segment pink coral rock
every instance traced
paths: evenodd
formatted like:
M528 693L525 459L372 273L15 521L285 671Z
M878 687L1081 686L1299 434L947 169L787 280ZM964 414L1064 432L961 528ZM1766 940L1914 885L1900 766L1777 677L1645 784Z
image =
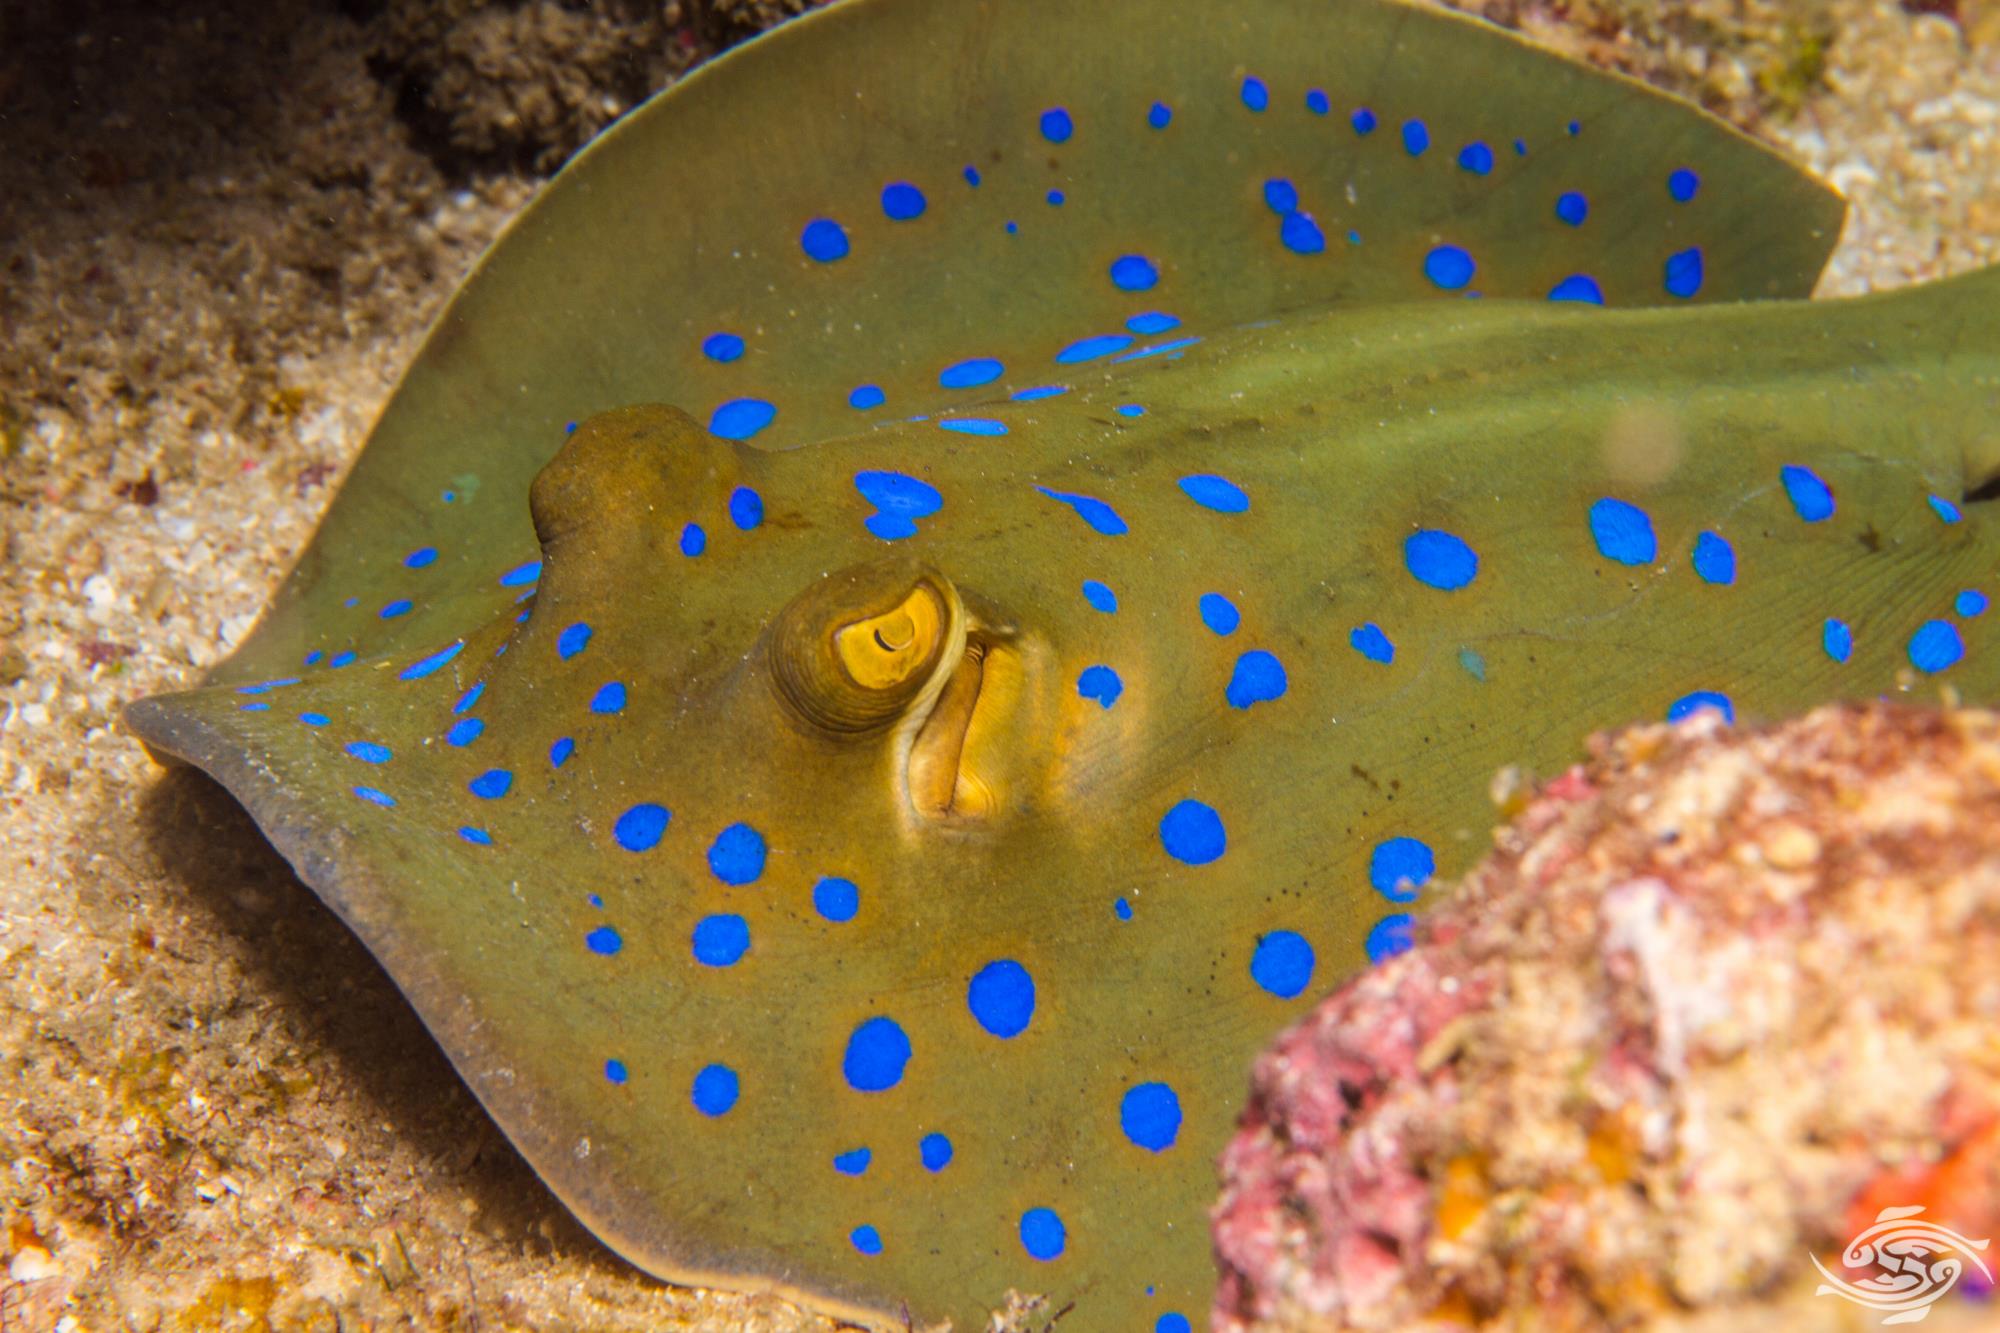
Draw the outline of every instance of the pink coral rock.
M1350 981L1259 1059L1212 1220L1221 1280L1214 1326L1331 1330L1494 1325L1543 1328L1872 1326L1880 1316L1822 1294L1812 1255L1839 1275L1842 1246L1885 1208L1924 1207L1927 1220L1997 1244L1979 1257L2000 1272L2000 716L1880 706L1837 706L1768 730L1731 730L1714 717L1593 740L1591 762L1547 784L1497 837L1497 850L1419 927L1412 950ZM1932 1313L1929 1328L2000 1325L1976 1263Z

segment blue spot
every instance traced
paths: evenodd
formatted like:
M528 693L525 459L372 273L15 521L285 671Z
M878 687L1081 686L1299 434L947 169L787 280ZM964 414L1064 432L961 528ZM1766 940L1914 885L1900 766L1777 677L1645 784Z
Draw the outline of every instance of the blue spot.
M862 1254L870 1256L879 1255L883 1250L883 1242L877 1229L871 1225L864 1224L856 1227L850 1234L850 1240L855 1249Z
M1148 336L1169 331L1179 326L1181 320L1171 315L1158 312L1146 312L1131 317L1126 322L1127 329L1136 335Z
M1703 251L1697 246L1674 254L1667 259L1663 267L1663 285L1668 294L1681 299L1691 298L1699 292L1703 282Z
M390 761L392 753L389 747L377 743L364 741L355 741L347 744L346 751L352 757L371 764L382 764Z
M651 849L659 843L671 818L671 812L664 807L654 803L641 803L628 808L617 820L614 827L614 837L621 847L632 852L643 852Z
M1426 257L1423 266L1426 277L1436 286L1444 290L1460 290L1469 284L1477 269L1472 256L1462 248L1450 245L1441 245L1432 249Z
M962 174L969 187L976 188L981 184L980 174L975 167L968 165L963 170Z
M1244 106L1254 113L1261 113L1267 109L1269 101L1268 88L1263 81L1254 77L1246 77L1242 82L1240 94Z
M769 425L776 415L774 404L758 399L735 399L722 404L713 412L709 428L712 433L724 439L737 440L749 439Z
M1583 193L1571 191L1560 195L1556 201L1555 212L1559 220L1572 227L1580 226L1588 216L1589 207L1587 198Z
M683 555L689 557L696 557L702 554L706 546L706 532L700 525L690 522L684 527L680 540L680 549Z
M1378 124L1377 118L1371 109L1364 107L1355 109L1350 118L1350 123L1357 134L1365 136L1372 133Z
M603 714L615 714L622 711L627 701L627 690L623 682L611 681L601 686L592 697L589 707L592 712Z
M1325 116L1330 110L1330 101L1325 91L1317 88L1308 90L1305 96L1305 105L1309 112L1315 115Z
M926 209L926 199L920 190L910 183L897 182L884 187L881 196L881 205L886 217L896 221L908 221L920 217Z
M821 263L831 263L844 258L849 252L849 242L844 229L831 219L819 218L808 223L802 232L800 244L807 257Z
M908 1037L899 1025L887 1017L875 1016L861 1023L850 1036L843 1059L843 1072L848 1084L857 1091L872 1092L887 1090L900 1082L912 1052Z
M1114 904L1114 912L1121 921L1130 921L1133 916L1133 910L1129 901L1123 897L1119 897Z
M1210 591L1202 595L1198 603L1199 614L1206 627L1219 636L1226 636L1234 632L1240 623L1240 611L1226 596Z
M1085 580L1082 584L1082 591L1086 601L1093 609L1106 614L1115 613L1117 609L1117 599L1115 593L1109 586L1098 580Z
M1167 1083L1151 1082L1133 1086L1123 1095L1120 1107L1120 1124L1125 1135L1134 1145L1156 1153L1172 1146L1178 1136L1182 1115L1177 1095Z
M313 650L307 654L303 660L303 665L310 667L316 665L323 659L324 655L323 651L319 650Z
M1154 1333L1191 1333L1191 1324L1186 1316L1177 1312L1168 1312L1163 1314L1156 1320Z
M865 1173L872 1159L872 1153L868 1148L862 1147L835 1155L832 1160L836 1172L851 1176L859 1176Z
M1156 130L1165 128L1171 123L1172 111L1168 105L1160 102L1154 102L1150 107L1147 117L1147 123Z
M1159 275L1156 266L1146 257L1134 254L1122 256L1113 262L1108 272L1114 285L1125 292L1137 292L1150 290L1157 284Z
M1817 474L1802 466L1788 465L1781 468L1781 480L1793 506L1801 519L1809 523L1822 521L1832 516L1835 510L1835 500L1830 488Z
M942 1170L950 1161L953 1155L953 1146L949 1138L942 1133L934 1132L924 1136L919 1145L920 1159L926 1170L934 1173Z
M721 1116L733 1108L740 1096L740 1080L735 1071L726 1065L712 1064L703 1068L692 1082L691 1097L694 1105L702 1114L711 1117Z
M1263 188L1263 197L1269 210L1281 216L1293 212L1298 208L1299 198L1296 188L1290 180L1282 178L1273 178L1266 181Z
M1128 528L1125 522L1110 505L1094 497L1057 492L1044 487L1036 487L1041 494L1070 506L1094 530L1102 534L1116 536L1127 532Z
M397 804L394 798L381 790L370 787L357 785L352 788L353 793L360 798L383 807L393 807Z
M1931 508L1944 523L1951 524L1959 522L1961 518L1961 513L1958 507L1951 502L1936 495L1930 495L1927 500Z
M1204 865L1219 859L1226 850L1226 831L1219 814L1207 804L1190 798L1180 801L1163 816L1159 825L1159 837L1169 856L1189 865Z
M937 425L942 429L956 433L990 437L1004 436L1009 433L1007 425L1003 422L996 419L984 418L954 418L938 421Z
M1351 630L1349 638L1351 647L1367 659L1386 664L1393 662L1395 650L1393 644L1382 630L1372 621Z
M475 705L485 689L485 682L481 681L468 688L455 703L452 710L454 714L462 714L470 710Z
M268 711L270 707L269 702L250 702L239 705L239 711Z
M1280 999L1291 999L1303 992L1310 983L1315 965L1315 956L1311 945L1300 935L1290 930L1278 930L1262 936L1255 946L1250 966L1251 978L1266 992Z
M919 479L895 472L863 471L855 475L856 490L880 512L863 521L870 534L886 541L900 540L917 534L916 520L938 513L942 506L942 497L937 490Z
M1059 190L1050 190L1046 196L1046 201L1050 206L1059 207L1065 202L1065 196L1063 192Z
M1005 1039L1016 1037L1030 1025L1035 1005L1035 987L1029 971L1016 961L1003 959L989 963L973 976L968 985L966 1003L975 1020L990 1034Z
M406 567L414 569L424 568L435 562L439 555L435 548L425 547L410 551L403 560Z
M250 695L266 693L275 689L300 683L301 677L292 677L265 681L249 685L238 687L236 693Z
M572 658L585 649L592 635L592 629L587 623L579 622L567 627L559 634L557 645L559 656L563 659Z
M882 405L886 397L884 391L878 386L870 384L858 386L849 393L848 402L851 407L857 410L869 410Z
M1222 477L1210 474L1198 474L1182 478L1179 484L1184 493L1203 507L1222 513L1240 513L1248 510L1250 503L1248 495L1233 483Z
M1402 138L1407 153L1413 157L1422 155L1429 148L1430 138L1427 126L1420 120L1413 119L1405 123L1402 128Z
M1581 129L1580 122L1573 120L1567 123L1567 133L1573 137L1578 135Z
M457 656L463 647L463 641L458 641L445 648L403 668L399 673L399 678L405 680L421 679L430 676Z
M299 715L299 720L306 725L316 727L324 727L330 723L330 719L327 715L315 712L306 712Z
M1706 583L1717 585L1729 585L1735 583L1736 565L1733 549L1729 542L1714 532L1704 531L1697 537L1692 554L1692 565L1698 576Z
M1484 683L1487 678L1485 661L1479 653L1469 647L1463 647L1458 650L1457 658L1459 665L1477 681Z
M480 718L462 718L449 729L446 739L449 744L455 747L463 747L473 742L483 732L485 724Z
M1040 115L1039 126L1041 134L1051 143L1060 144L1067 141L1073 134L1073 122L1068 112L1059 106L1045 111Z
M1310 214L1300 212L1286 214L1280 224L1280 241L1288 249L1298 254L1309 255L1321 253L1325 247L1324 234Z
M731 494L728 507L731 520L739 530L747 531L754 530L762 523L764 516L764 505L759 493L749 487L737 487Z
M386 620L396 618L409 612L413 607L413 603L407 599L399 599L384 605L379 613L379 617Z
M1449 591L1464 588L1473 582L1478 573L1478 557L1472 548L1456 535L1441 530L1421 529L1406 538L1404 549L1406 568L1414 578L1430 587Z
M1967 618L1977 617L1988 609L1988 599L1985 594L1977 590L1967 589L1959 592L1954 599L1954 609L1959 616Z
M1458 164L1462 169L1477 175L1487 175L1492 171L1494 164L1494 156L1490 147L1482 142L1471 142L1462 148L1457 158Z
M1409 913L1394 913L1385 916L1376 922L1367 935L1365 943L1366 956L1371 964L1379 964L1394 956L1406 952L1413 946L1414 919Z
M1114 409L1116 414L1128 418L1136 418L1145 415L1146 409L1143 405L1135 404L1121 404Z
M1957 629L1947 621L1933 620L1922 625L1910 639L1907 651L1911 662L1927 675L1941 672L1961 660L1964 655L1964 645Z
M1713 691L1696 691L1682 697L1671 704L1667 711L1666 720L1671 723L1678 722L1703 709L1710 709L1720 713L1726 722L1734 723L1733 703L1726 694Z
M357 659L357 654L352 651L343 651L335 653L328 663L329 669L337 669L350 664Z
M486 830L471 826L462 826L458 831L460 837L468 843L481 846L492 846L492 837Z
M616 1059L608 1059L604 1065L604 1076L610 1083L622 1085L628 1081L629 1073L625 1063Z
M548 754L549 761L552 767L560 768L571 756L576 746L572 737L561 737L550 746Z
M1514 150L1518 156L1526 156L1528 152L1527 146L1524 140L1518 138L1513 141Z
M480 774L468 783L468 790L477 797L490 800L504 797L511 788L512 772L504 769L493 769Z
M858 911L858 888L852 881L839 877L823 877L816 884L813 891L814 906L821 916L832 922L845 922L854 918Z
M1669 194L1675 201L1684 203L1693 199L1699 189L1700 181L1698 174L1689 168L1681 168L1674 171L1669 175L1667 183Z
M766 846L763 837L749 824L738 822L724 829L717 837L708 851L708 862L712 872L725 883L736 887L751 883L760 877L765 866Z
M1573 274L1565 278L1549 291L1548 297L1550 301L1583 303L1601 306L1605 304L1601 288L1594 278L1585 274Z
M1012 401L1037 401L1063 395L1069 391L1067 386L1053 385L1046 385L1022 389L1009 394Z
M691 935L692 952L697 961L708 967L731 967L744 956L750 945L750 932L744 917L732 914L712 914L697 923Z
M1589 525L1597 548L1603 557L1623 565L1636 566L1651 563L1657 556L1657 543L1650 518L1644 511L1626 502L1605 496L1593 503L1589 516Z
M1070 365L1089 361L1121 351L1133 345L1135 340L1128 334L1108 334L1094 336L1077 341L1064 348L1055 358L1058 364Z
M1435 858L1432 849L1419 839L1399 836L1379 843L1372 851L1368 873L1371 886L1389 900L1399 903L1413 902L1435 871Z
M616 955L622 948L622 936L615 928L608 926L600 926L592 929L585 935L585 943L591 952L604 956Z
M1850 658L1853 648L1853 637L1851 627L1843 621L1836 619L1828 619L1823 626L1822 645L1826 655L1836 662L1846 662Z
M1233 708L1246 709L1257 703L1279 699L1285 694L1288 682L1284 668L1277 657L1265 650L1251 650L1239 656L1226 692L1226 699Z
M1054 1210L1044 1207L1036 1207L1025 1211L1020 1218L1019 1233L1022 1244L1031 1257L1039 1261L1049 1261L1061 1256L1066 1244L1066 1230L1060 1217Z
M728 363L738 360L745 352L745 341L734 333L718 332L708 336L702 343L702 351L706 357L719 363Z
M1122 681L1112 668L1101 664L1088 667L1078 676L1077 689L1079 696L1097 701L1107 711L1122 693Z
M974 358L954 364L940 373L939 382L942 388L959 389L983 386L1000 378L1004 373L1004 364L998 360L990 358Z
M542 566L539 560L527 562L508 571L500 577L499 582L503 587L520 587L535 583L539 578Z

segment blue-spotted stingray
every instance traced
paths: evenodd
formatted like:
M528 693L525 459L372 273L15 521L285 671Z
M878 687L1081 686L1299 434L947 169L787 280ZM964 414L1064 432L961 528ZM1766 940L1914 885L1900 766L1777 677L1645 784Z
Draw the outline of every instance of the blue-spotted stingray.
M1742 719L1902 689L1992 699L2000 669L1986 608L2000 550L2000 273L1872 299L1805 301L1844 217L1837 195L1695 109L1459 17L1378 0L847 0L724 57L625 119L564 169L486 257L431 332L315 538L250 640L200 689L131 705L139 736L219 777L385 965L497 1121L571 1210L624 1256L665 1279L788 1295L862 1324L980 1323L1009 1290L1047 1295L1072 1330L1187 1330L1212 1298L1206 1207L1253 1053L1343 976L1403 947L1424 894L1480 852L1497 767L1559 768L1591 728L1705 709Z

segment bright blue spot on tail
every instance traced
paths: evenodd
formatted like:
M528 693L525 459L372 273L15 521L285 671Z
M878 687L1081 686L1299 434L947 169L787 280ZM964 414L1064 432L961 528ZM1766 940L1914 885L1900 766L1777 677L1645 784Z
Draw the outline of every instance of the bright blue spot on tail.
M1571 191L1560 195L1555 206L1555 213L1559 220L1572 227L1580 226L1586 219L1589 207L1587 198L1583 193Z
M1422 155L1428 149L1430 142L1429 130L1423 121L1414 119L1405 123L1402 129L1403 143L1408 154L1414 157Z
M858 913L858 888L852 881L839 877L824 877L815 884L813 895L815 909L828 921L844 922L852 919Z
M1419 839L1399 836L1379 843L1372 851L1368 873L1371 886L1393 902L1411 903L1435 872L1435 858L1432 849Z
M617 954L622 948L622 936L615 928L608 926L599 926L588 932L585 937L586 946L593 952L603 956L611 956Z
M975 358L952 365L939 374L939 382L942 388L959 389L983 386L1000 378L1004 373L1004 363L992 358Z
M1330 110L1330 101L1325 91L1316 88L1308 90L1305 96L1305 105L1309 112L1315 115L1325 116Z
M1692 554L1692 565L1698 576L1706 583L1717 585L1729 585L1735 583L1736 565L1733 549L1729 542L1714 532L1704 531L1697 537Z
M1031 1257L1039 1261L1049 1261L1061 1256L1066 1244L1066 1230L1060 1217L1054 1210L1044 1207L1027 1209L1022 1215L1018 1226L1021 1243Z
M1109 709L1121 694L1123 689L1122 680L1112 668L1100 664L1086 668L1078 677L1077 690L1080 697L1097 700L1104 709Z
M1123 896L1114 901L1114 913L1122 921L1130 921L1133 916L1133 910L1129 901Z
M1589 513L1589 525L1597 548L1602 556L1617 563L1633 566L1651 563L1657 555L1657 543L1650 518L1642 509L1609 496L1595 501Z
M1386 664L1393 662L1395 649L1393 644L1382 630L1373 621L1350 630L1350 647L1370 660Z
M552 744L548 752L548 758L552 767L559 768L570 758L575 748L575 743L572 737L561 737Z
M1129 530L1125 522L1110 505L1101 500L1084 495L1060 493L1044 487L1036 487L1041 494L1070 506L1093 530L1106 535L1122 535Z
M813 219L802 231L800 243L807 256L820 263L830 263L843 258L849 253L849 243L844 228L828 218Z
M1365 136L1373 132L1377 125L1377 118L1371 109L1364 107L1355 109L1350 118L1350 123L1357 134Z
M505 796L511 788L513 777L511 771L504 769L491 769L477 776L468 783L468 790L474 795L482 799L494 800Z
M1246 77L1241 86L1240 95L1244 106L1253 112L1260 113L1267 109L1269 101L1268 88L1262 80L1254 77Z
M976 1021L988 1032L1000 1038L1009 1039L1025 1031L1031 1021L1035 1004L1035 987L1029 971L1016 961L1004 959L989 963L972 977L968 985L966 1003Z
M587 623L579 622L566 627L559 635L557 645L559 656L563 659L572 658L585 649L592 636L592 629Z
M977 188L981 182L980 174L975 167L968 165L963 170L962 174L968 185L973 188Z
M383 807L393 807L397 804L394 798L381 790L370 787L357 785L352 788L353 793L360 798Z
M870 533L885 541L899 540L917 534L916 520L935 514L942 508L942 497L937 490L921 480L900 473L865 470L855 475L856 490L880 512L865 520L864 525Z
M392 619L408 613L413 607L413 603L407 599L399 599L389 603L382 608L379 614L382 619Z
M1058 107L1043 112L1039 121L1040 132L1049 142L1057 144L1065 142L1072 136L1074 128L1071 116L1065 109Z
M1698 293L1703 283L1703 254L1700 247L1692 247L1668 257L1663 269L1663 285L1668 294L1681 299L1691 298Z
M728 507L731 520L739 530L752 531L762 523L764 515L764 506L760 495L753 489L746 487L738 487L731 494Z
M1182 1114L1177 1095L1165 1082L1149 1082L1128 1089L1120 1102L1120 1125L1127 1139L1136 1146L1156 1153L1174 1145L1182 1120Z
M1205 803L1192 799L1184 799L1171 808L1160 820L1159 835L1164 849L1176 859L1190 865L1204 865L1219 859L1226 850L1226 830L1218 813Z
M1172 116L1172 109L1164 103L1156 102L1150 107L1147 118L1147 123L1156 130L1166 128L1170 123Z
M1285 670L1277 656L1262 650L1252 650L1242 654L1237 661L1225 695L1228 703L1237 709L1247 709L1256 703L1276 700L1284 695L1288 686Z
M1413 944L1414 919L1409 913L1393 913L1385 916L1376 922L1367 935L1365 943L1366 954L1371 964L1377 964L1409 950Z
M1144 256L1134 254L1123 256L1113 262L1109 271L1112 282L1121 290L1131 292L1148 291L1157 284L1159 276L1156 266Z
M1693 199L1698 191L1700 183L1700 179L1697 173L1687 167L1674 170L1669 176L1667 184L1670 195L1675 201L1684 203Z
M412 551L406 555L404 562L407 567L414 569L424 568L435 562L438 556L437 549L429 547L424 547Z
M1941 520L1947 524L1958 523L1962 516L1958 507L1951 502L1936 495L1929 495L1928 500L1929 505Z
M1696 691L1682 697L1669 706L1666 716L1667 722L1678 722L1703 709L1710 709L1720 713L1725 721L1734 724L1733 703L1726 694L1713 691Z
M1191 1324L1186 1316L1177 1312L1168 1312L1163 1314L1155 1322L1154 1333L1191 1333Z
M872 1159L872 1153L868 1148L863 1147L834 1155L832 1160L836 1172L851 1176L859 1176L865 1173Z
M1234 632L1240 622L1240 613L1234 604L1226 597L1218 593L1211 592L1201 595L1198 604L1199 613L1204 624L1217 635L1226 636Z
M614 837L621 847L631 852L643 852L651 849L659 843L671 818L671 812L658 804L643 803L632 806L619 816L614 827Z
M627 701L627 690L623 682L614 681L603 684L592 698L589 705L591 711L600 714L615 714L622 711Z
M708 862L712 873L726 884L740 886L754 882L762 875L766 858L766 846L763 837L749 824L738 822L724 829L717 837L708 851Z
M1836 619L1828 619L1823 626L1822 645L1827 655L1836 662L1846 662L1850 658L1853 648L1853 637L1851 628L1846 622Z
M352 757L370 764L380 764L389 762L392 757L392 752L389 747L377 743L364 741L355 741L347 744L345 750Z
M1968 589L1959 592L1954 599L1954 609L1959 616L1967 618L1977 617L1985 612L1989 605L1987 596L1978 590Z
M621 1060L611 1059L604 1063L604 1074L607 1080L614 1084L623 1084L628 1081L629 1073L625 1064Z
M751 438L770 424L776 415L776 407L769 402L758 399L735 399L723 403L712 414L709 428L712 433L724 439L741 440Z
M1249 498L1243 490L1225 478L1210 474L1198 474L1182 478L1179 484L1184 493L1203 507L1222 513L1239 513L1247 511L1250 506Z
M895 221L913 220L921 216L926 208L926 198L918 188L906 182L897 182L884 187L881 196L881 206L886 216Z
M955 433L991 437L1003 436L1009 433L1007 425L1003 422L996 419L984 418L952 418L939 420L936 424L941 429Z
M1325 243L1323 232L1310 214L1299 212L1285 214L1280 224L1280 240L1285 247L1297 254L1306 255L1318 254L1324 251Z
M1585 274L1574 274L1565 278L1549 291L1548 299L1552 301L1564 301L1603 305L1604 299L1600 286L1593 277Z
M1912 663L1928 675L1940 672L1959 662L1964 656L1964 645L1957 629L1947 621L1931 620L1920 627L1909 641L1907 652Z
M1451 245L1441 245L1432 249L1426 256L1423 267L1426 277L1436 286L1444 290L1460 290L1469 284L1476 270L1475 261L1465 249Z
M1463 147L1458 156L1458 164L1462 169L1477 175L1488 175L1494 167L1494 156L1490 147L1482 142L1472 142Z
M463 641L459 641L406 667L399 672L399 679L412 680L425 678L433 674L456 657L463 648Z
M680 549L683 555L689 557L696 557L702 554L706 546L706 534L704 529L696 523L688 523L683 529L680 540Z
M750 947L750 932L745 918L734 914L711 914L697 923L691 935L692 952L697 961L708 967L728 967L740 960Z
M1058 364L1069 365L1089 361L1121 351L1131 346L1135 339L1122 333L1094 336L1077 341L1064 348L1055 358Z
M1126 322L1127 329L1134 334L1149 336L1159 333L1169 331L1179 326L1180 320L1172 315L1156 312L1147 312L1130 317Z
M1315 965L1315 955L1311 945L1300 935L1290 930L1277 930L1263 936L1257 941L1250 965L1251 976L1258 986L1276 998L1291 999L1302 993L1310 983Z
M869 410L882 405L886 397L883 390L878 386L870 384L858 386L849 393L848 402L851 407L857 410Z
M1266 181L1263 188L1263 197L1268 208L1273 212L1281 216L1297 210L1299 198L1296 188L1290 180L1282 178L1273 178Z
M480 718L461 718L449 730L446 737L448 744L458 748L469 745L483 732L485 724Z
M899 1025L887 1017L875 1016L861 1023L850 1036L843 1059L843 1073L849 1085L857 1091L874 1092L887 1090L900 1082L912 1052L907 1035Z
M1463 588L1473 582L1478 573L1478 557L1472 548L1456 535L1440 530L1422 529L1406 538L1404 549L1406 568L1418 581L1435 588L1449 591Z
M1819 522L1831 517L1835 510L1835 500L1830 488L1825 481L1809 469L1801 466L1788 465L1781 468L1781 480L1793 506L1801 519L1809 523Z
M949 1138L941 1133L934 1132L924 1136L919 1145L921 1162L925 1169L934 1173L942 1170L951 1160L953 1153L953 1147Z
M746 345L741 337L732 333L719 332L708 336L702 343L702 350L705 356L714 361L721 363L733 362L744 354Z
M712 1064L703 1068L696 1076L691 1087L691 1100L699 1112L710 1117L722 1116L734 1107L740 1095L740 1080L735 1071L726 1065Z
M535 583L539 578L541 570L541 561L531 561L515 568L502 575L499 581L503 587L519 587Z

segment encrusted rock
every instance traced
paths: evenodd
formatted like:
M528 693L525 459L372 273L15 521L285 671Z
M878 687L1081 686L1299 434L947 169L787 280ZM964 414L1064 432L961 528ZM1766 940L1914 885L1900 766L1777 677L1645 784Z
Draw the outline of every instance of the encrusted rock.
M1841 1248L1885 1208L1924 1207L1923 1218L1973 1239L2000 1237L2000 715L1878 706L1830 708L1764 731L1731 730L1713 716L1596 739L1590 761L1546 785L1498 839L1497 851L1421 924L1412 950L1353 980L1261 1057L1239 1133L1226 1152L1213 1236L1223 1271L1216 1328L1388 1329L1423 1324L1558 1328L1844 1326L1880 1318L1813 1290L1821 1281L1809 1255L1853 1282L1874 1271L1841 1269ZM1931 1328L1994 1320L1989 1286L1970 1261L1958 1290L1932 1311ZM2000 1244L1979 1257L2000 1272Z

